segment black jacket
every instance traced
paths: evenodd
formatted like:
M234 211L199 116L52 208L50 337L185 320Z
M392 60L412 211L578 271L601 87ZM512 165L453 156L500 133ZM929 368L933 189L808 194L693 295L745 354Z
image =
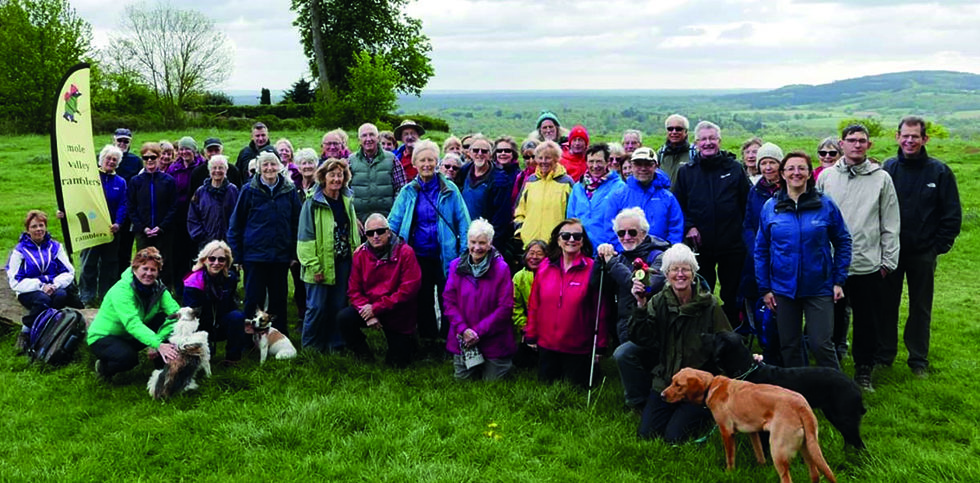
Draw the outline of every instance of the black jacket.
M908 159L899 148L897 157L886 160L882 169L891 175L896 191L900 207L901 219L900 243L902 251L911 250L922 252L932 249L938 254L944 254L950 250L961 229L962 213L956 180L952 170L944 163L934 158L929 157L923 145L919 155Z
M633 263L635 259L640 258L659 273L651 277L651 294L658 294L664 286L665 278L660 271L663 252L672 245L667 241L648 235L634 250L622 252L603 265L608 275L609 285L617 298L617 324L616 329L620 344L629 341L628 328L628 322L637 304L632 292L634 270Z
M715 255L743 252L746 248L742 238L742 225L750 184L743 168L732 153L720 150L716 155L704 159L699 152L689 163L680 167L676 180L672 180L672 190L680 205L685 217L685 234L692 227L697 227L701 237L701 246L695 249L701 253Z
M127 209L134 233L142 233L147 228L159 227L163 230L168 232L179 227L173 226L177 205L177 199L176 184L174 178L167 174L158 171L153 173L144 172L135 176L130 180L127 191Z

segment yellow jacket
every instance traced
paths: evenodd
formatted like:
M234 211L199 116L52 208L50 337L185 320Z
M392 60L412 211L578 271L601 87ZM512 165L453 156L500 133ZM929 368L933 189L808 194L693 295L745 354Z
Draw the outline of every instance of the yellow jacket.
M543 176L540 169L528 178L524 188L519 197L514 219L518 227L515 233L522 241L525 249L534 239L548 240L552 231L556 225L565 219L568 201L574 182L562 165L555 163L554 170Z

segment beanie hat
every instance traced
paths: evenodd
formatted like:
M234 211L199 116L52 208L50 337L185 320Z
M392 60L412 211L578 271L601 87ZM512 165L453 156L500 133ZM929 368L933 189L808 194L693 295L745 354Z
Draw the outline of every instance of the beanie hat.
M776 160L781 161L783 157L783 152L780 147L772 143L767 142L760 147L757 152L757 163L765 158L771 158Z
M585 127L581 125L575 125L570 132L568 136L568 140L570 141L575 138L580 137L584 138L587 144L589 144L589 136L587 131Z
M191 150L197 152L198 149L196 141L190 136L183 136L178 142L178 148L186 148Z
M549 119L555 123L556 127L561 125L556 115L550 111L544 109L537 120L536 127L540 129L542 122Z

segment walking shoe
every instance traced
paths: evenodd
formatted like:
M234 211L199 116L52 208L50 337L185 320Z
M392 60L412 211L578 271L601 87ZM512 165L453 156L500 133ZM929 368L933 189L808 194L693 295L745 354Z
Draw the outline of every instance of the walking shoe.
M30 334L26 332L20 332L17 337L16 342L16 347L18 356L26 353L29 345L30 338Z
M872 385L871 371L871 367L857 367L855 373L854 380L862 390L872 393L875 391Z
M912 373L916 378L922 379L926 379L930 376L928 370L924 367L915 367L911 369Z

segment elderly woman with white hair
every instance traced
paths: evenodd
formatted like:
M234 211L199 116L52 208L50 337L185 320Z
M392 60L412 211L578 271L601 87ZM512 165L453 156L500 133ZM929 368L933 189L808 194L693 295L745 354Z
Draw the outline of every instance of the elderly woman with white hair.
M653 354L647 349L629 341L628 323L636 303L632 294L634 275L640 268L648 267L647 294L658 293L664 285L665 277L661 270L661 255L672 245L667 241L648 234L650 225L643 210L637 206L620 211L612 221L613 230L624 250L618 254L613 245L606 243L599 245L597 252L604 263L608 284L617 295L617 315L616 333L620 344L612 354L617 363L624 388L627 407L637 411L643 407L650 392L650 385Z
M256 308L266 306L274 317L273 326L281 332L288 335L286 304L288 292L287 274L290 264L299 264L296 254L297 227L301 206L294 185L281 174L281 162L273 152L261 152L257 159L259 173L243 186L228 228L227 241L234 254L234 258L245 265L245 316L253 316Z
M212 240L224 240L227 234L228 226L238 198L239 190L227 177L229 166L228 158L223 155L214 155L207 163L210 176L204 184L197 188L190 200L187 217L187 230L196 247L202 248Z
M198 309L199 313L200 330L208 332L213 355L216 341L227 341L225 349L225 361L232 364L239 362L244 349L248 347L249 337L245 332L244 325L245 318L237 299L238 273L230 269L234 262L232 251L226 242L219 240L213 240L204 245L197 256L191 272L184 278L182 306Z
M698 263L694 253L685 244L675 244L663 253L661 270L666 275L667 285L651 298L643 281L634 280L632 292L637 303L629 322L629 337L634 344L651 349L655 355L650 394L644 409L638 434L642 438L661 438L670 443L681 442L710 427L713 421L710 411L705 407L688 402L666 403L659 395L670 383L672 376L683 367L703 368L711 356L702 348L702 335L732 330L717 300L698 280Z
M119 265L119 239L116 234L127 219L126 202L127 182L115 172L123 155L121 149L109 143L99 153L99 175L110 216L112 240L108 243L85 249L80 252L81 268L79 280L80 300L85 306L93 306L97 300L101 300L118 278L120 272Z
M412 162L418 173L414 179L402 188L395 200L388 219L391 231L405 239L414 250L421 269L422 279L419 297L417 324L420 338L431 341L422 349L430 351L430 355L445 354L438 340L447 338L449 324L437 324L433 291L440 295L445 287L446 275L451 261L458 257L466 243L460 237L466 235L470 222L470 217L465 203L456 185L437 171L439 148L433 141L423 140L414 145Z
M467 251L451 263L447 282L443 296L445 308L444 321L450 323L446 347L452 356L456 379L476 379L495 380L506 376L513 367L512 358L516 350L512 320L514 300L514 291L508 264L493 246L494 228L486 219L478 218L471 223L468 231ZM475 348L484 359L478 363L467 356Z

